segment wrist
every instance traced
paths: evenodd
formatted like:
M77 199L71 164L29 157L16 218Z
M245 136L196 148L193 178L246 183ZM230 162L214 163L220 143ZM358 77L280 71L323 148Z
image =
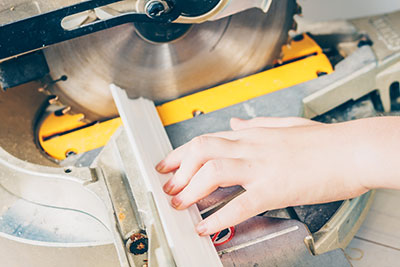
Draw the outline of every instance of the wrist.
M394 117L380 117L374 118L364 119L348 123L350 127L351 135L355 145L353 149L354 165L355 174L358 181L362 186L369 190L379 188L400 188L400 159L399 155L400 147L400 118Z

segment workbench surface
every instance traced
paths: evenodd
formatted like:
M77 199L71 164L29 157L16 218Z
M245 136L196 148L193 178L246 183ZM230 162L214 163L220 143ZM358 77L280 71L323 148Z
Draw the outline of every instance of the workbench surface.
M400 266L400 191L382 189L377 191L374 201L365 221L360 229L345 251L351 263L355 267L367 267L371 266L387 267Z

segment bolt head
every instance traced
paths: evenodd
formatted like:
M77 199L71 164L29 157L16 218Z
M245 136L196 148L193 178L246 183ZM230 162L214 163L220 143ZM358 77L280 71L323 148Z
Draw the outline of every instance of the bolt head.
M160 16L165 13L166 9L165 5L160 1L150 1L146 6L145 10L147 15L152 18L155 18Z
M137 234L133 234L128 240L127 245L129 252L135 255L140 255L146 253L148 250L148 239L146 235L139 233L135 233Z

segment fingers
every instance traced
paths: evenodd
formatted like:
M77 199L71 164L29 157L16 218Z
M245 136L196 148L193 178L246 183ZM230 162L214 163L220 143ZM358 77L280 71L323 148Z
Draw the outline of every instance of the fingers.
M229 157L235 158L237 155L235 142L233 141L222 138L209 136L201 136L188 143L185 147L175 153L173 151L164 161L164 170L170 170L174 168L178 165L180 166L175 174L164 186L164 191L170 195L174 195L180 192L185 187L200 168L208 161L217 158L222 158L229 154Z
M196 230L199 235L205 236L210 235L224 229L234 225L238 224L251 217L261 212L258 207L256 203L257 201L256 197L252 197L250 192L246 191L231 201L225 206L221 209L215 213L208 217L197 225Z
M194 146L198 146L198 143L202 143L202 140L211 137L218 138L216 137L227 139L233 141L238 140L247 136L248 137L249 133L245 131L238 131L241 130L246 130L252 128L262 127L267 128L292 127L299 126L311 126L321 124L318 122L312 121L307 119L295 117L280 118L268 117L260 117L249 120L243 120L236 118L231 118L231 128L235 131L231 131L212 133L195 138L190 142L180 147L171 152L167 157L156 166L157 171L163 173L167 173L175 170L179 168L183 158L188 155L187 150Z
M260 127L273 128L282 128L289 127L304 126L308 126L317 125L321 123L303 118L297 117L288 117L284 118L272 117L259 117L249 120L244 120L236 118L232 118L230 123L231 127L234 131Z
M199 155L210 153L212 154L214 152L210 146L217 145L223 142L223 138L216 135L215 136L209 135L199 136L194 138L189 142L185 144L170 152L164 160L157 164L156 170L162 173L168 173L179 168L183 160L188 157L195 157Z
M184 154L185 153L187 148L187 144L179 147L174 150L167 155L167 157L156 165L156 170L161 173L168 173L175 170L179 167Z
M219 187L226 187L236 185L243 185L244 182L249 171L248 169L250 166L240 159L218 159L208 161L193 177L187 186L177 195L171 201L172 206L178 209L184 209L199 201L214 191Z

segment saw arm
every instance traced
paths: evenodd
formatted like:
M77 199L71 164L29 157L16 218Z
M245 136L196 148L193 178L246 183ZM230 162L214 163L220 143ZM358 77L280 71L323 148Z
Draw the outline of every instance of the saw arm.
M171 0L90 0L77 3L30 17L21 17L16 21L13 13L14 3L5 14L9 21L0 26L0 62L17 55L23 54L55 44L126 23L191 23L200 23L225 17L255 7L268 11L271 0L256 0L243 2L239 0L232 1L224 0L201 1Z

